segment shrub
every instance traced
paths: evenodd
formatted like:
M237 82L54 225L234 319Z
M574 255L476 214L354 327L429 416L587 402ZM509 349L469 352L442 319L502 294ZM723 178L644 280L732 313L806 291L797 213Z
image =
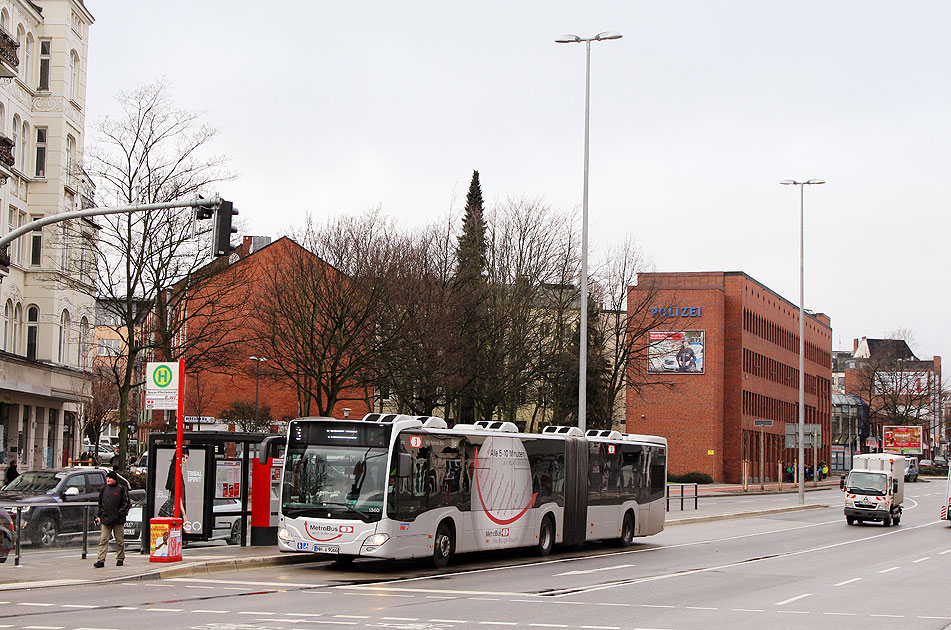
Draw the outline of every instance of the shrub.
M681 475L668 474L667 479L669 483L687 483L710 484L714 481L711 475L704 473L694 471Z
M919 466L919 475L924 476L948 476L948 467L944 466Z

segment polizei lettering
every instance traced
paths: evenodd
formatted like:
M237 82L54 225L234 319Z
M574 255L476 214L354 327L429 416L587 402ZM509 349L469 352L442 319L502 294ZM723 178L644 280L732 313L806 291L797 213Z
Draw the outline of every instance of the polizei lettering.
M688 307L671 306L667 307L651 307L651 317L698 317L702 316L702 307Z

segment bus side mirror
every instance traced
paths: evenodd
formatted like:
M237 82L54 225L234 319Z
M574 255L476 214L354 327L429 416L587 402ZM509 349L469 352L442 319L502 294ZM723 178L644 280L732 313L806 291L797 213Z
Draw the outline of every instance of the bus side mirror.
M272 436L265 437L260 444L258 461L262 465L267 465L269 459L273 457L278 447L286 445L286 436L282 435L270 435Z
M413 460L412 455L405 453L398 453L397 472L397 476L400 478L407 478L411 476L413 464Z

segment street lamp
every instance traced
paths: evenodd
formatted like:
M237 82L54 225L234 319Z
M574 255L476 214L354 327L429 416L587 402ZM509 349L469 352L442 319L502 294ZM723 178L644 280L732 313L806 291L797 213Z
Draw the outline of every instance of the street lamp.
M622 34L611 31L604 31L590 38L583 38L576 35L566 35L556 38L555 43L577 43L584 42L586 46L585 91L584 146L583 186L582 266L580 284L581 294L579 335L579 399L578 426L583 433L586 428L586 372L587 350L587 300L588 296L587 277L588 204L589 123L590 87L590 54L592 41L620 39Z
M800 187L800 288L799 311L799 380L798 441L798 455L797 472L798 500L799 504L804 504L804 427L805 409L804 392L805 376L804 365L805 349L804 300L804 185L825 184L823 179L811 179L806 181L784 180L779 183L785 185L795 185Z
M254 419L255 423L255 431L257 431L259 411L259 378L260 362L267 362L267 358L254 356L250 356L248 359L256 362L256 373L255 396L255 415Z

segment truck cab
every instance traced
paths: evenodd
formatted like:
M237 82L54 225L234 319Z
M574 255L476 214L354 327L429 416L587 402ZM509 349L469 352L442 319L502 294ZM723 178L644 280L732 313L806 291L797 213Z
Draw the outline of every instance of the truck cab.
M844 509L846 520L849 525L866 521L880 521L887 527L893 523L899 525L902 512L903 492L905 477L905 457L886 453L862 455L854 457L853 468L840 482L840 488L845 492Z

